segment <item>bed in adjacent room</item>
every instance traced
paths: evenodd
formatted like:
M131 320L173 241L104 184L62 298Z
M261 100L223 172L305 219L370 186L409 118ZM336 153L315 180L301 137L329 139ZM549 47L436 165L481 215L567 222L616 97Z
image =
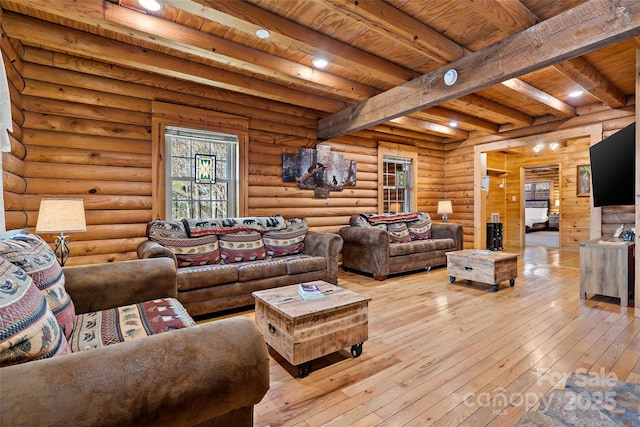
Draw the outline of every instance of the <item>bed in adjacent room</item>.
M539 231L548 229L549 221L549 199L536 199L534 200L525 200L525 232Z

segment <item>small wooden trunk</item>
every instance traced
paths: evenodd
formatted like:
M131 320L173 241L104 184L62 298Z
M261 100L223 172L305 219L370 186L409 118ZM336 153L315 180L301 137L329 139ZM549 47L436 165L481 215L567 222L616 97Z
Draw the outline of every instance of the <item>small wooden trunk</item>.
M517 276L517 254L506 253L499 251L491 251L491 252L472 250L447 252L447 271L452 283L457 278L465 279L485 283L492 284L495 291L498 291L498 285L504 281L509 280L512 287Z
M294 285L254 292L255 302L255 320L267 343L290 363L296 366L353 345L360 344L368 339L368 304L370 298L322 281L315 281L325 296L318 299L304 299L297 293L298 285Z

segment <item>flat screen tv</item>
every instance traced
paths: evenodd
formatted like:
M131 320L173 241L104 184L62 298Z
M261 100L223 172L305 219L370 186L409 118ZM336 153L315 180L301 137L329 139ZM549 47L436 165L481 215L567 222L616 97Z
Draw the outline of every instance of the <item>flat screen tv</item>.
M590 147L590 157L592 188L592 194L595 207L625 205L635 205L635 122Z

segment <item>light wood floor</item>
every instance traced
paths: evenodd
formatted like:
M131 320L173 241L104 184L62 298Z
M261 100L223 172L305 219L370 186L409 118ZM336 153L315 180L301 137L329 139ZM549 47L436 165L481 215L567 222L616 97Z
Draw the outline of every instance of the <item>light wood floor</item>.
M271 389L255 410L255 426L486 426L512 426L524 412L536 408L540 397L551 389L563 387L565 376L574 371L587 371L640 383L640 319L634 317L634 309L620 307L617 299L598 297L579 300L578 253L543 247L525 247L518 258L518 277L512 289L505 281L497 293L491 292L491 286L463 281L450 284L445 267L377 282L362 275L340 272L339 286L373 297L369 307L369 337L359 358L352 358L347 349L313 362L310 376L297 379L297 370L271 352ZM238 315L253 317L252 310Z

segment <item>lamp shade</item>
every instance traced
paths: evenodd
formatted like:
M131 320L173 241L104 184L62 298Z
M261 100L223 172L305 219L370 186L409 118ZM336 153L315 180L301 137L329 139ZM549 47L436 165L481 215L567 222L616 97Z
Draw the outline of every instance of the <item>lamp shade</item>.
M36 233L82 232L86 231L85 213L84 208L83 199L42 199L41 202L36 227Z
M453 213L452 207L452 203L449 199L444 201L438 201L437 213L440 214L448 214Z

